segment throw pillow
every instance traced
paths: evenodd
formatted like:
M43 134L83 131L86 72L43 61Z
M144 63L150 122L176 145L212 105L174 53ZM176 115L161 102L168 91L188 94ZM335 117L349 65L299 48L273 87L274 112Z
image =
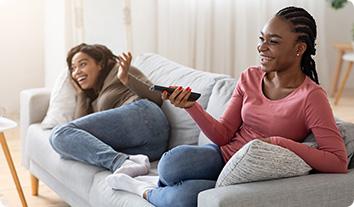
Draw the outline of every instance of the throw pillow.
M203 94L198 101L204 109L206 108L214 86L217 81L228 77L227 75L202 72L174 62L161 56L154 54L148 54L148 53L140 56L135 59L133 64L138 68L155 84L166 86L174 85L178 86L191 87L193 91ZM197 144L200 131L195 122L184 109L178 108L172 105L169 101L165 101L162 106L162 109L168 118L171 128L171 133L169 143L169 149L182 144Z
M41 124L43 129L51 129L58 125L65 123L74 119L74 113L76 102L76 93L74 88L70 80L70 74L68 70L64 70L58 77L55 82L54 86L52 90L48 109L47 113Z
M251 141L245 145L236 153L232 157L225 165L217 180L216 187L221 187L234 184L265 180L288 177L304 175L308 174L311 168L308 164L304 162L301 158L291 151L282 147L264 142L256 139Z

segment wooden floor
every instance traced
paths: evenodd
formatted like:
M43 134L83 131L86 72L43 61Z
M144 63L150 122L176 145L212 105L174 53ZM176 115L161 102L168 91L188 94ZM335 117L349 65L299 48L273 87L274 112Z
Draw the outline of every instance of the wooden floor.
M35 197L31 195L30 177L27 171L21 164L21 142L19 136L19 130L18 128L10 130L5 134L17 171L29 207L66 207L70 206L63 201L51 190L44 184L40 182L39 191L39 196ZM1 149L0 156L0 200L8 207L20 207L21 205L19 198L2 150ZM347 121L354 122L354 90L347 92L342 98L337 106L332 106L335 116Z

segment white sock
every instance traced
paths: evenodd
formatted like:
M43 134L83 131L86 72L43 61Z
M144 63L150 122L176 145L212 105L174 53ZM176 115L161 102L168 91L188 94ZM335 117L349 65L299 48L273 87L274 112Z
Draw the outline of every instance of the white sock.
M121 167L120 167L112 174L124 174L128 175L132 177L135 177L140 175L144 175L148 174L148 170L149 171L147 167L143 165L136 163L128 159L129 160L124 161L124 162Z
M136 194L142 197L144 193L148 190L155 188L157 186L148 182L144 182L131 177L125 174L113 174L108 176L107 176L105 180L106 180L108 186L115 190L119 190L126 191L131 193Z
M139 154L137 155L129 155L129 160L130 160L139 164L145 165L148 169L150 169L150 165L149 158L145 155Z
M159 176L145 175L143 176L139 176L135 177L136 180L144 182L149 183L154 186L157 187L158 187Z

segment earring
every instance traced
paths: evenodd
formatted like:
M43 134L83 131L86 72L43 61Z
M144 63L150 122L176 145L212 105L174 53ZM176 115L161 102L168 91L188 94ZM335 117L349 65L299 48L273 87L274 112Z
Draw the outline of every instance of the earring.
M298 53L295 55L298 57L301 55Z

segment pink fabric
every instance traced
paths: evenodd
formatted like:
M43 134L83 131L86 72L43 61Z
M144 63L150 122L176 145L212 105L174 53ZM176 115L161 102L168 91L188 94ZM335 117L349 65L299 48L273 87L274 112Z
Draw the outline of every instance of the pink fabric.
M244 145L251 140L259 138L271 138L272 143L291 150L299 156L314 169L321 172L337 172L342 173L347 172L347 155L344 143L338 130L327 98L324 90L307 77L301 85L286 97L278 100L270 100L262 93L262 81L265 74L259 67L252 67L242 73L231 98L225 111L219 120L216 120L210 115L197 103L193 107L186 109L199 126L206 136L216 144L220 146L224 160L227 161ZM301 143L310 132L314 134L319 148L313 148Z

